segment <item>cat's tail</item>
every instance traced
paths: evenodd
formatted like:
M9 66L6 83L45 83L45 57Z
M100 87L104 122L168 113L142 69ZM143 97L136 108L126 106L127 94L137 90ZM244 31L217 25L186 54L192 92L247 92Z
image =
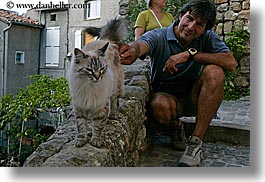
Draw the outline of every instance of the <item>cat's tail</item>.
M89 34L94 37L98 37L99 39L100 36L101 28L93 27L87 27L85 31Z
M100 28L94 27L87 27L86 30L87 33L94 37L98 37L98 39L104 40L108 40L113 42L114 43L119 43L126 38L128 32L126 23L125 22L125 18L121 17L116 17L116 18L111 20L104 26Z

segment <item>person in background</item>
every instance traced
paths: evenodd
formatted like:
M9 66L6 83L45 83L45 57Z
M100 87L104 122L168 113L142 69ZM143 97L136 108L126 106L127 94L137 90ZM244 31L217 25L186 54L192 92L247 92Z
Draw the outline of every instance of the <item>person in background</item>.
M163 10L166 4L166 0L148 0L146 1L147 5L147 10L140 12L135 23L135 27L134 25L135 31L135 40L136 40L142 35L146 32L152 30L156 28L159 28L166 27L172 24L174 20L173 16L169 13Z
M153 116L162 124L178 128L175 140L178 147L182 148L183 125L178 119L183 116L195 116L196 120L195 127L192 134L188 138L186 143L185 150L177 164L179 166L199 166L201 162L202 150L202 141L214 115L218 109L222 101L224 93L224 84L225 76L224 71L236 71L236 61L229 49L221 39L211 30L216 21L216 8L214 3L210 0L192 0L179 10L177 19L168 27L152 30L139 37L136 41L120 45L119 49L121 60L121 64L131 65L137 58L143 59L146 55L150 56L152 97L150 99L150 108Z

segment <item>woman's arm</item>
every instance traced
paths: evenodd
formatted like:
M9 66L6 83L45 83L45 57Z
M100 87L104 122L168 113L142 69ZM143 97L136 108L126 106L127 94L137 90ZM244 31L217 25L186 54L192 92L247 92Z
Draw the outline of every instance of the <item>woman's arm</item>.
M135 30L135 40L136 40L142 35L145 33L145 29L141 27L136 27Z

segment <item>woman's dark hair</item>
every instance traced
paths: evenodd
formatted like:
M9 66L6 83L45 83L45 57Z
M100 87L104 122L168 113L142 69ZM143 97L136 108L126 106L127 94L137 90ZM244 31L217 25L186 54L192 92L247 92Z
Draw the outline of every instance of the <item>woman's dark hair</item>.
M206 22L206 30L208 30L212 28L215 24L216 20L216 8L214 3L210 0L191 0L191 1L187 3L184 7L179 10L178 15L183 15L187 12L188 12L196 17L198 17L202 19L202 20Z

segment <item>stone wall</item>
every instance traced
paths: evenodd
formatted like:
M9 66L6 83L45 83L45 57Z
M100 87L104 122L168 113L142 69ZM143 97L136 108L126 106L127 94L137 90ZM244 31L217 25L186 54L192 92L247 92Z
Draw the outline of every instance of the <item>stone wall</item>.
M56 131L46 142L41 144L27 159L24 163L23 167L101 167L136 166L138 163L140 153L144 151L147 147L146 129L144 123L146 119L145 112L145 105L149 96L149 79L147 62L140 61L129 66L125 66L125 73L126 77L125 84L125 95L119 98L119 108L118 106L119 119L113 120L109 120L104 130L102 135L104 142L103 147L99 148L94 147L89 144L79 148L76 148L74 144L75 143L76 127L75 121L70 108L66 120L58 127ZM89 124L87 126L91 128Z
M227 33L233 31L234 29L243 27L244 30L250 31L250 0L215 0L215 1L217 8L217 26L215 32L219 35L225 39Z
M231 32L239 28L242 28L250 33L250 0L215 0L215 1L217 8L217 23L215 31L223 40L227 40L227 33ZM236 86L244 88L249 88L250 86L250 39L249 41L245 43L248 48L248 55L243 57L238 60L237 59L238 67L238 71L235 78L234 83Z

